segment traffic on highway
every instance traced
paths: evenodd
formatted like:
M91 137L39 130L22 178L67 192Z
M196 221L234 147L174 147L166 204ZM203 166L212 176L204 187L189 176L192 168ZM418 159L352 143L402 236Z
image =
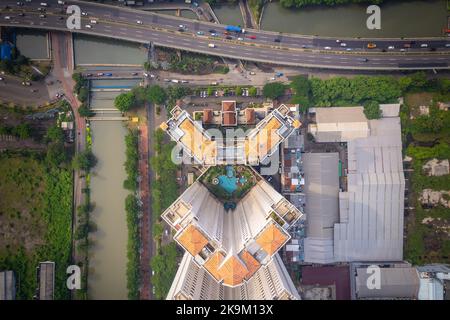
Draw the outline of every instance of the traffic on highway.
M124 7L105 5L80 1L64 1L48 0L44 2L33 0L16 1L4 0L0 9L0 25L71 31L138 42L146 44L152 42L157 45L225 57L295 66L346 69L394 70L403 69L448 69L450 60L450 42L446 37L429 39L336 39L297 35L249 29L245 30L238 26L229 26L136 10ZM67 7L74 4L81 8L81 30L68 30L66 26L67 14Z

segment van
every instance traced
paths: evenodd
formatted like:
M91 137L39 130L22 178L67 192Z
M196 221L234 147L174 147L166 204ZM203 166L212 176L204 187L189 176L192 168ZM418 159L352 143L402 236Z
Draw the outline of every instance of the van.
M207 45L209 46L207 47L214 48L215 48L215 44L211 43Z

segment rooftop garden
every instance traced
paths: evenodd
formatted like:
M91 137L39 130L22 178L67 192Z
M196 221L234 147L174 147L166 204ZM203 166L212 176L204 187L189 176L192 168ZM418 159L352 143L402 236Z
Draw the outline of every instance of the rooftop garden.
M234 166L229 165L225 166L218 166L212 167L202 176L200 180L210 191L218 199L223 202L225 207L233 209L238 201L243 198L248 191L256 184L257 179L249 167L241 166Z

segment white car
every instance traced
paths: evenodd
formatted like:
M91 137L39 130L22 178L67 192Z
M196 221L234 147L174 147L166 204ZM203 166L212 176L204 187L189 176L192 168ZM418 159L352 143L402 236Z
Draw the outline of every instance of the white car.
M340 43L342 41L338 39L337 38L336 43Z
M90 23L93 24L97 24L97 21L95 20L90 20Z
M0 81L3 81L4 80L1 76L0 79Z
M345 47L348 45L345 43L341 43L340 45L341 47Z
M185 25L181 24L180 23L179 28L181 28L185 29L187 27Z
M326 50L331 50L331 47L327 46L323 48Z
M241 41L245 40L241 37L238 37L237 40Z
M445 47L450 47L450 43L446 43L448 44L445 44Z
M403 48L402 49L401 47L400 52L405 52L407 50Z
M391 50L395 49L395 47L393 46L388 46L388 49Z
M422 48L427 48L428 46L428 44L424 43L419 46Z
M91 29L92 27L92 26L88 24L89 25L85 25L86 28Z
M207 47L214 48L216 47L215 44L211 43L207 45L209 46Z
M9 20L12 18L9 16L5 16L4 18L5 20Z
M146 78L147 76L148 78L149 74L144 72L143 74Z
M140 20L137 20L136 23L138 24L142 24L144 23Z
M87 13L85 12L80 13L83 15L81 16L87 16Z
M350 48L346 48L346 51L352 51L354 49Z

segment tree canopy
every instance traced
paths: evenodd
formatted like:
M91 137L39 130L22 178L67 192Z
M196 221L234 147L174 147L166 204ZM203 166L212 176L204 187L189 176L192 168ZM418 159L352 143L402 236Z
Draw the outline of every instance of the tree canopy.
M374 101L369 101L364 104L364 113L369 120L374 119L378 119L380 118L382 113L378 102Z
M165 90L161 87L157 85L153 85L147 89L147 99L151 102L157 104L163 104L167 98L167 96Z
M128 93L123 93L119 95L115 98L114 103L115 107L122 112L126 112L130 110L135 104L135 97L133 93L134 92L126 92Z
M268 83L264 85L263 89L263 93L264 97L272 99L276 99L283 95L286 87L283 83L279 82L271 82L273 83Z

